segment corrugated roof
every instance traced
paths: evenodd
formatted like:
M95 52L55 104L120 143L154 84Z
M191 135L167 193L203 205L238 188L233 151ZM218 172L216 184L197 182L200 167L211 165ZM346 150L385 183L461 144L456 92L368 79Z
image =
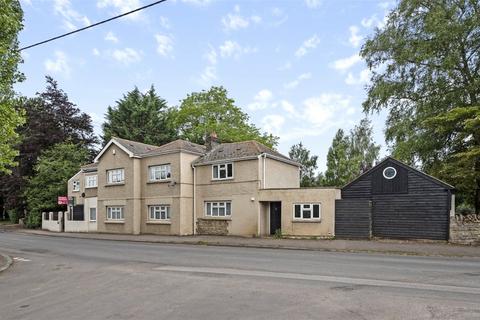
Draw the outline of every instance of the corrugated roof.
M251 141L247 141L231 143L224 143L217 146L195 161L194 160L194 164L201 164L225 160L233 160L257 156L262 154L266 154L283 161L289 162L293 164L298 164L291 159L272 149L256 141L252 140Z

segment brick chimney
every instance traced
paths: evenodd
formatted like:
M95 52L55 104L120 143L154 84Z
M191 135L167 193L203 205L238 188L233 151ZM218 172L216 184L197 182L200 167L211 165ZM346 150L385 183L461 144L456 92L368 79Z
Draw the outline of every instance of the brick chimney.
M211 150L217 146L219 144L216 132L211 132L209 136L207 136L206 141L206 150L207 152Z

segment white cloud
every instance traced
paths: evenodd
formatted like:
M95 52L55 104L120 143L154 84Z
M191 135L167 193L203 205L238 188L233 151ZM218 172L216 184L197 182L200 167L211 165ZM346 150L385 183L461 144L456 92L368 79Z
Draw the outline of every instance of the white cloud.
M119 41L118 39L113 32L109 31L106 35L104 39L107 41L110 41L114 43L118 43Z
M211 47L209 52L207 52L204 56L210 64L215 65L217 62L217 55L216 50L212 47Z
M351 56L346 58L337 60L333 62L332 67L337 70L343 72L349 69L361 61L362 61L360 56L357 54L355 54Z
M253 102L248 105L248 108L252 110L259 110L266 109L272 107L273 107L277 104L273 104L273 94L270 90L266 89L261 89L254 97Z
M327 125L334 120L334 116L342 114L350 107L350 100L349 98L339 94L324 93L317 97L308 98L304 102L304 116L305 120L309 122L316 127L323 127Z
M284 85L285 88L288 89L293 89L297 87L302 81L307 80L311 78L311 73L304 73L300 75L299 75L296 79Z
M54 12L59 15L63 17L64 26L69 30L73 30L78 28L77 23L80 24L81 27L91 25L90 21L87 16L81 14L72 8L70 0L54 0Z
M319 37L315 34L310 38L304 41L300 47L296 50L295 55L298 58L302 57L308 53L311 50L316 48L320 42L320 41Z
M356 48L357 47L360 45L363 39L363 36L359 35L359 28L356 26L351 26L349 27L350 33L349 42L352 46Z
M348 74L346 80L345 78L345 83L349 85L356 85L365 84L369 83L371 75L371 73L369 69L365 69L360 72L358 77L355 77L350 71Z
M168 56L172 57L173 47L173 40L171 36L159 34L155 34L155 38L157 42L157 52L161 55L165 57L169 57Z
M297 115L295 106L290 103L290 102L286 100L282 100L281 102L280 100L280 105L283 109L285 111L291 115Z
M217 74L216 67L213 65L207 65L200 76L200 83L205 86L210 86L216 79L217 81Z
M282 127L285 122L285 118L283 116L276 114L266 115L262 120L262 128L267 132L278 136L282 133L281 132Z
M281 9L277 7L276 7L272 9L272 15L275 19L275 21L271 24L275 27L277 27L281 25L288 20L288 15Z
M227 31L243 29L249 27L252 23L257 24L261 22L262 18L257 15L253 15L249 17L247 16L242 16L240 13L240 7L236 4L234 8L234 13L229 13L225 16L221 20L225 30Z
M228 40L223 43L223 44L219 46L220 56L223 58L228 57L232 57L237 58L243 54L246 54L256 52L256 48L247 47L243 47L236 42L234 41Z
M141 61L142 57L141 58L141 53L131 48L125 48L123 49L117 49L112 52L111 56L116 60L121 63L125 65L127 65Z
M55 51L54 56L55 54L55 60L49 59L47 59L44 63L45 68L47 72L58 74L60 74L66 77L70 77L70 68L68 62L68 58L64 52L60 51Z
M97 8L113 8L116 15L117 14L121 14L141 7L141 3L140 0L97 0ZM139 19L141 16L141 12L136 12L123 17L128 19L135 20Z
M171 27L169 19L165 17L161 16L160 15L159 22L160 20L160 24L163 28L167 29L170 29Z
M320 7L322 3L322 1L320 0L305 0L305 2L306 6L312 9L316 9Z
M92 54L96 56L100 56L100 52L97 48L93 48L92 53Z

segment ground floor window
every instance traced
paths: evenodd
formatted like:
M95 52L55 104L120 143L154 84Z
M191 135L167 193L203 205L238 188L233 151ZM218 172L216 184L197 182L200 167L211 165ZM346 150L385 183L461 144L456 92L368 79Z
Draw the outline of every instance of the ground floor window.
M321 211L321 205L319 204L307 204L301 203L303 204L294 204L294 219L299 220L319 220L321 217L320 209Z
M216 217L220 217L231 216L231 202L229 201L223 201L221 202L205 202L205 215L207 216Z
M89 217L90 221L96 221L97 219L97 213L96 208L90 208L89 211Z
M113 207L107 207L107 220L124 220L124 212L123 207L115 207L111 206Z
M152 220L170 220L171 215L170 210L170 205L153 205L149 206L149 219Z

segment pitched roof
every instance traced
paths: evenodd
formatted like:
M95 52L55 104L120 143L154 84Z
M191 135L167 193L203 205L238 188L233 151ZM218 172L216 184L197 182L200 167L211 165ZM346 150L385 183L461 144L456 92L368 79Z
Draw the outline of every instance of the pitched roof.
M144 156L152 156L158 154L169 152L179 151L183 151L198 154L204 154L206 147L195 143L179 139L166 144L165 144L147 152L139 155Z
M128 150L135 155L138 155L146 153L155 149L159 148L158 146L146 144L121 138L113 137L112 139L118 142L119 143Z
M198 165L227 160L235 160L253 158L257 157L262 154L264 154L268 157L294 165L300 166L300 164L276 151L271 149L264 145L254 140L239 142L231 143L223 143L217 146L195 161L194 164Z
M86 164L82 166L81 165L81 170L84 171L96 171L98 164L96 163L89 163L91 164Z
M390 156L387 156L381 161L372 168L368 170L341 188L343 189L352 184L358 180L362 177L371 173L376 170L384 163L388 161L392 161L394 163L423 177L430 181L447 189L454 190L455 187L439 179L425 173L417 169L398 160Z

